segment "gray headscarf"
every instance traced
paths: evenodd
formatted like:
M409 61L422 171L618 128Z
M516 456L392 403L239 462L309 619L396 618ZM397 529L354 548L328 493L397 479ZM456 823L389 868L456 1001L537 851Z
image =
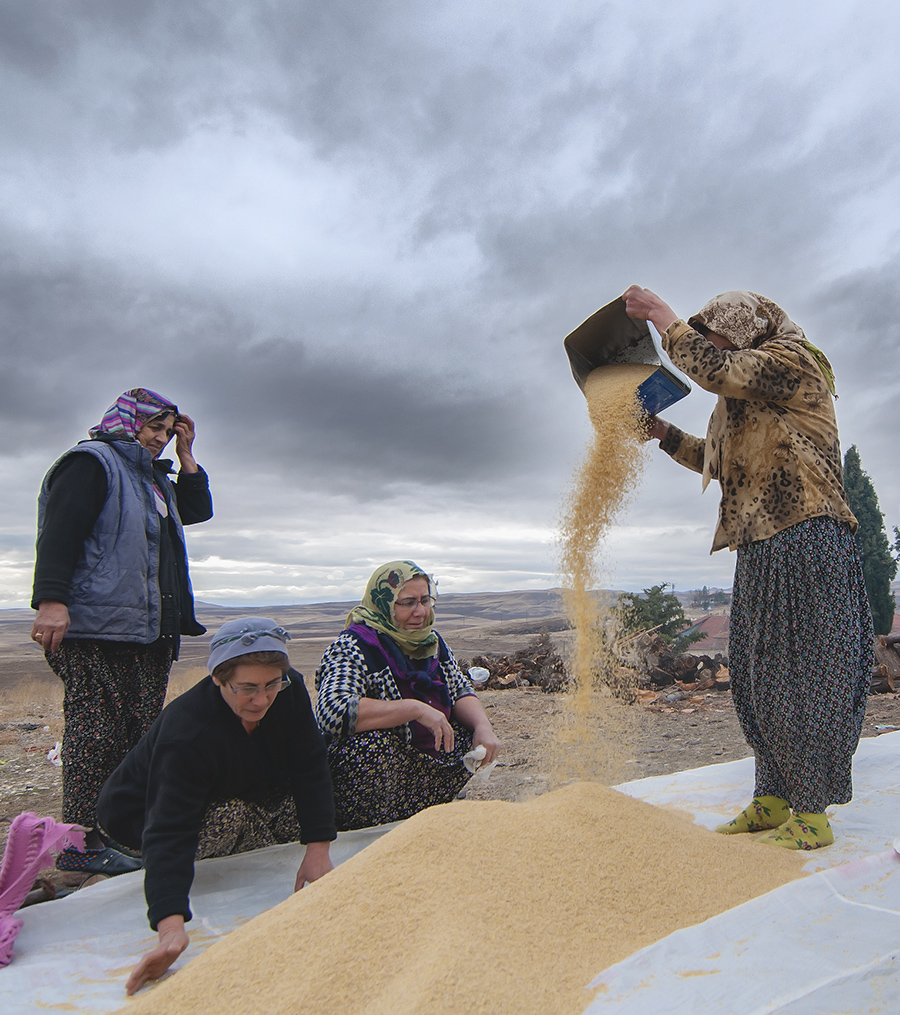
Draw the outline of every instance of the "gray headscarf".
M218 665L228 660L251 653L266 651L280 652L286 654L286 641L290 639L289 633L272 619L258 617L247 617L226 622L211 639L208 663L208 672L212 673Z

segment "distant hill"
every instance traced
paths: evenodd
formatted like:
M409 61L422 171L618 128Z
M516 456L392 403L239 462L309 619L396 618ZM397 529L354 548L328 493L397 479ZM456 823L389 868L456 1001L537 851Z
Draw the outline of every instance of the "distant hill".
M475 634L490 640L497 636L521 636L539 632L544 625L556 632L566 626L560 590L442 594L438 597L437 616L439 629L456 640L460 633ZM224 606L199 601L195 604L198 620L209 630L205 636L182 639L180 660L176 668L187 669L205 664L210 636L225 622L243 616L271 617L288 630L292 637L291 658L311 673L325 646L343 630L347 614L357 601L335 603L272 605L262 607ZM29 609L0 610L0 684L29 675L42 679L55 679L41 657L40 649L29 639L34 613ZM479 641L478 645L487 651L488 643ZM607 599L614 599L616 593L606 592Z
M442 629L481 623L499 623L560 617L564 612L560 589L525 591L439 594L436 612ZM200 602L196 603L198 619L212 630L236 616L253 615L272 616L296 637L334 636L343 626L347 615L358 601L295 605L276 605L254 608L221 606ZM603 593L613 599L618 593Z
M542 590L439 594L436 611L441 629L484 624L490 625L529 622L562 618L564 611L561 588ZM212 631L231 619L241 616L270 616L291 631L293 637L332 637L343 627L347 613L356 605L357 601L271 605L259 607L225 606L198 601L196 605L197 619ZM29 609L0 610L0 649L35 649L29 640L34 613ZM602 590L599 594L608 605L613 605L621 593L617 590ZM685 591L677 593L679 600L687 606L696 592Z
M560 589L525 591L439 594L436 610L440 629L527 622L533 623L544 619L562 618L564 612ZM358 601L272 605L260 607L226 606L197 601L195 605L198 620L212 632L229 620L242 616L262 616L271 617L288 629L294 638L332 638L343 628L347 614ZM29 639L34 613L29 609L0 610L0 651L26 652L33 656L36 648ZM618 593L605 590L602 594L607 601L614 601ZM206 640L186 639L185 644L198 644Z

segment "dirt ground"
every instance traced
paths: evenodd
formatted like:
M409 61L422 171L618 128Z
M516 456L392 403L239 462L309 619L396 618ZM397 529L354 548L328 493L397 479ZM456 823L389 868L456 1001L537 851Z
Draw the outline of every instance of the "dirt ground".
M9 822L23 810L61 818L61 769L47 758L62 736L62 687L30 639L30 611L7 611L0 624L0 849L4 845ZM623 725L624 732L613 734L588 726L582 733L583 755L617 753L620 762L614 783L744 758L750 753L741 734L729 691L714 691L670 700L677 688L666 687L653 702L627 706L629 716L636 720ZM514 687L504 690L484 691L479 694L503 746L499 762L487 780L473 778L465 792L469 799L519 800L547 790L560 775L554 767L555 732L570 700L566 694L545 694L537 687ZM529 644L532 638L515 627L451 617L440 628L462 663L478 654L511 654ZM170 679L170 698L192 686L206 674L207 637L185 640ZM290 644L291 661L305 676L312 695L315 669L336 625L329 619L321 629L330 635L296 633ZM864 737L900 729L900 694L870 695ZM552 636L565 656L567 631ZM220 618L207 617L205 621L213 630ZM614 745L603 739L615 735Z
M60 818L61 794L61 770L47 759L47 754L62 737L61 693L52 680L25 680L0 700L0 843L5 841L7 822L24 810ZM628 706L640 714L640 721L629 726L628 742L620 745L624 763L623 779L635 779L743 758L750 753L741 734L729 692L712 692L676 703ZM486 781L475 779L469 785L468 798L515 800L544 790L549 783L547 747L565 696L543 693L539 688L515 688L479 694L503 746L500 762ZM870 695L863 736L873 736L900 729L900 694ZM175 690L188 686L203 673L196 668L174 675Z

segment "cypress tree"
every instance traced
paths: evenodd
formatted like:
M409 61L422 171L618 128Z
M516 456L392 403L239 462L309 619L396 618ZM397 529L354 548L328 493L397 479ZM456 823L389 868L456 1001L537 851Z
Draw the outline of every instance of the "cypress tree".
M898 563L892 555L876 493L870 477L862 468L859 452L855 445L849 448L844 457L844 486L849 504L859 523L856 540L861 555L867 593L873 616L875 634L886 634L891 630L895 609L895 602L890 590L891 582L897 573Z

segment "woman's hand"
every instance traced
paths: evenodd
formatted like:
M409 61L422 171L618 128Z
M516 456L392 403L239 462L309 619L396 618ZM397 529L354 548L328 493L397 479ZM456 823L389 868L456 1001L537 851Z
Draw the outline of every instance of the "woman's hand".
M434 737L434 748L437 752L442 749L448 753L453 751L455 743L455 734L445 715L441 712L423 702L416 702L420 707L420 713L415 717L415 721L426 727Z
M70 625L70 618L67 606L60 602L45 600L40 603L33 625L31 635L32 640L39 644L45 653L57 651Z
M654 415L647 418L646 435L646 440L655 439L661 441L665 438L670 426L669 422Z
M180 464L181 471L188 473L195 473L200 470L192 454L192 447L195 436L195 425L192 419L184 414L179 414L174 427L176 442L175 450Z
M305 884L314 882L332 870L333 866L329 853L330 842L312 842L306 845L305 854L297 873L294 889L295 892L301 890Z
M651 291L635 285L631 285L622 296L625 303L626 314L632 318L651 321L659 333L663 334L674 321L678 320L678 315L661 298Z
M155 949L143 956L132 972L126 984L126 992L130 997L147 982L161 977L185 950L188 946L189 938L184 928L184 917L178 914L166 917L159 921L158 928L159 943Z
M452 718L473 731L473 748L483 744L487 752L481 764L488 765L495 759L501 748L501 744L496 736L479 699L474 695L467 695L457 700L451 711Z
M493 730L491 725L488 721L484 727L476 727L473 731L473 748L478 747L480 745L485 746L486 754L482 761L482 765L487 765L494 761L501 749L501 744Z

